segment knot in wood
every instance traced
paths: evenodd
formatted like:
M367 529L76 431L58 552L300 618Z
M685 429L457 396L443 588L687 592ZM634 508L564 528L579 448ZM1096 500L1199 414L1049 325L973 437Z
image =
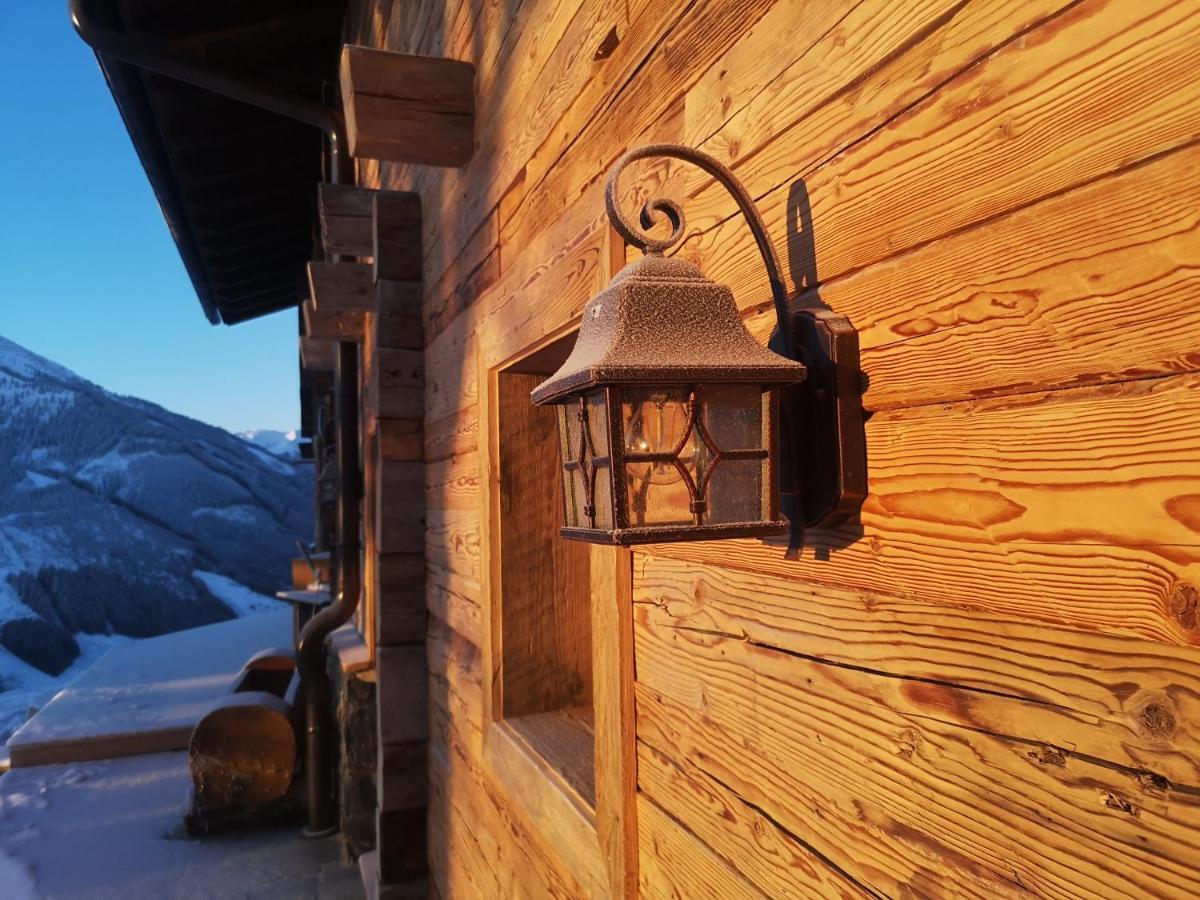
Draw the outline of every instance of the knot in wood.
M1170 599L1170 612L1183 628L1189 630L1196 628L1200 614L1200 589L1189 583L1180 581L1175 583L1172 589Z

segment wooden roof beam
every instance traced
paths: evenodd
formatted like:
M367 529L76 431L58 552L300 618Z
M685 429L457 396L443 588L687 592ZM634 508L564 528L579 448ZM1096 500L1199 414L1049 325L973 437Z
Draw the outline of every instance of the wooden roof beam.
M472 156L474 140L474 67L469 63L448 59L408 55L354 45L344 45L341 59L340 80L350 153L353 157L451 167L463 166Z
M322 240L325 250L330 253L361 257L373 256L373 229L372 210L374 190L346 185L322 183L318 189L318 205L321 223Z
M360 313L372 311L375 305L375 283L373 265L365 263L312 261L307 264L308 281L315 310L322 312L353 312Z
M305 336L315 341L361 341L365 333L365 314L361 311L335 310L317 310L310 296L302 305Z
M299 343L302 368L309 371L332 371L335 365L337 344L333 341L319 340L305 336L300 336Z

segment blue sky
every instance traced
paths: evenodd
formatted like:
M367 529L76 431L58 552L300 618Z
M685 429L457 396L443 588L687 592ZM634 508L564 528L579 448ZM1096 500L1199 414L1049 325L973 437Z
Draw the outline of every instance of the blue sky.
M94 57L69 25L65 0L0 0L5 27L0 28L0 113L9 130L0 150L0 334L115 392L143 397L174 411L232 430L259 428L291 429L299 425L296 318L290 310L233 327L208 324Z

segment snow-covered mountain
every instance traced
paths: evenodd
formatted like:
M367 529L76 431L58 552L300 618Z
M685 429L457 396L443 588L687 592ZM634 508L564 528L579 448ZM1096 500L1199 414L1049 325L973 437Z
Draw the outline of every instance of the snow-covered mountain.
M292 430L286 432L266 429L255 429L237 433L239 436L260 448L276 455L289 459L299 458L300 454L298 439L299 435L298 431Z
M295 553L295 541L312 535L311 464L272 453L223 430L169 412L146 401L115 395L0 337L0 690L20 690L36 671L57 676L106 636L144 637L221 620L256 609L253 592L270 594L288 580L288 558Z

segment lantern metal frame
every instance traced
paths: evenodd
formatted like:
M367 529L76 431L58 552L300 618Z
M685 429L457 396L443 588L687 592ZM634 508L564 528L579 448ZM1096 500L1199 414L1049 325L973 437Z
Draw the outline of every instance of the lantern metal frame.
M792 527L793 546L805 526L837 524L856 512L865 494L865 443L863 439L857 335L847 319L826 309L791 309L779 262L763 221L745 189L728 168L703 152L675 144L653 144L631 150L616 162L607 179L605 197L608 216L619 236L646 254L616 275L610 285L586 305L577 345L561 368L531 393L534 404L575 405L561 414L578 416L577 446L568 447L568 421L560 420L561 478L580 471L584 515L592 528L574 526L565 483L562 537L614 544L768 536L786 531L789 522L780 516L781 490ZM765 264L777 320L776 353L762 346L746 331L728 288L711 282L687 261L662 255L682 239L687 221L678 203L653 196L641 206L639 228L619 209L618 188L621 173L631 162L654 157L676 158L700 167L729 191L743 214ZM673 448L631 454L624 445L623 402L630 393L657 387L686 392L686 422ZM686 488L691 523L631 524L627 491L628 463L672 466ZM766 396L758 447L723 447L711 436L702 407L705 388L758 385ZM708 487L722 461L763 460L758 520L748 522L708 522ZM597 408L588 400L603 391L607 454L597 454L590 420ZM680 457L693 435L708 454L709 464L694 477ZM597 477L607 477L612 521L598 522ZM661 217L672 226L669 236L655 239L645 232Z

